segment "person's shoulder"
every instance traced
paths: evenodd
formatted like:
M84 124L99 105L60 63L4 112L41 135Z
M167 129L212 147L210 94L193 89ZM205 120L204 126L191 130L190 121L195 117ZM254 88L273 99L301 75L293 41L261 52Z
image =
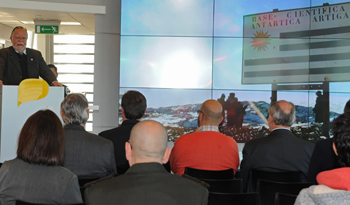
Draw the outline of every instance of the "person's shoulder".
M167 173L168 181L170 182L175 186L180 188L183 190L189 190L187 189L193 190L197 190L202 191L206 189L205 187L200 184L200 183L190 179L188 179L184 177L178 175L172 174Z
M107 138L113 136L119 132L117 131L121 128L120 127L116 127L111 129L105 130L103 131L98 134L100 136Z

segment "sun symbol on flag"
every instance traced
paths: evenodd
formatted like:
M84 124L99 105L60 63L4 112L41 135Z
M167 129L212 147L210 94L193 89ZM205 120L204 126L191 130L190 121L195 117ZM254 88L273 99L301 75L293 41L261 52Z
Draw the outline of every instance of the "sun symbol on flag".
M255 38L252 38L251 46L254 47L254 51L256 49L260 52L262 48L265 52L266 51L267 45L270 44L270 39L268 39L270 35L268 35L268 30L265 34L262 30L260 32L258 31L254 34Z

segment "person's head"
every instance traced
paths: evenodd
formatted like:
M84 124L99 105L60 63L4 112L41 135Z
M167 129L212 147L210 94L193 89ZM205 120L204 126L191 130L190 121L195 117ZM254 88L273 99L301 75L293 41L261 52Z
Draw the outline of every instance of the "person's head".
M78 124L85 125L88 119L89 113L88 106L88 102L86 98L83 94L75 93L71 93L65 97L61 104L61 113L62 119L65 125L72 124Z
M167 163L170 155L171 149L167 145L168 138L167 136L167 132L163 125L158 122L150 120L146 120L138 123L133 127L130 136L130 141L125 143L126 157L129 162L130 166L136 163L140 163L155 162L163 164Z
M321 91L317 91L316 94L317 96L321 96L322 94L322 92Z
M137 91L129 91L123 95L122 98L121 106L122 110L122 116L123 120L129 119L130 120L136 120L142 118L142 117L146 111L147 103L146 99L144 95Z
M341 115L336 118L333 122L333 130L332 128L333 136L333 148L335 152L338 157L340 164L343 167L350 167L350 114L349 112Z
M222 107L221 103L215 100L208 100L204 102L201 107L199 113L198 122L199 120L199 126L206 125L211 125L218 126L221 122L223 120L222 113Z
M48 66L54 74L56 77L57 78L58 77L57 68L56 66L52 64L48 64Z
M344 108L344 113L349 112L350 112L350 100L348 100Z
M40 110L28 118L23 127L21 131L18 139L17 158L22 159L22 160L31 164L35 164L51 166L62 165L64 158L64 130L61 122L56 114L50 110Z
M268 119L270 130L273 130L274 128L281 127L291 127L295 120L295 107L293 103L282 100L280 101L276 101L271 103L269 108L268 109L269 115L269 119Z
M14 49L18 52L21 53L23 53L26 48L27 38L28 38L27 29L21 26L17 26L12 30L10 38Z

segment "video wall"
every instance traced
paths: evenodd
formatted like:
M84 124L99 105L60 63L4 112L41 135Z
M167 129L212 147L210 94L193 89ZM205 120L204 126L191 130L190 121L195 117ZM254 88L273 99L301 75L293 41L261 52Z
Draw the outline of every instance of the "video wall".
M197 125L198 111L202 102L208 99L220 99L225 109L225 119L219 130L235 138L237 142L245 142L255 138L266 136L269 131L266 123L267 109L272 99L272 83L280 85L321 84L325 81L329 82L329 86L330 122L342 112L346 102L350 99L350 59L346 56L349 45L350 29L346 29L350 21L350 2L333 0L325 2L317 0L307 1L303 0L287 1L267 0L263 1L201 0L122 0L121 7L120 86L120 95L129 90L138 90L146 96L148 103L145 119L151 119L161 122L167 128L170 139L175 140L183 134L193 132ZM291 101L296 105L297 119L292 129L293 133L306 140L315 141L328 136L323 127L323 122L318 122L315 109L318 91L324 90L277 90L277 99ZM326 29L325 24L331 26L330 30L344 27L342 34L310 35L321 28ZM301 31L309 35L290 36L273 35L277 32L286 30L286 25L292 32ZM251 67L249 63L264 62L260 58L271 59L261 65ZM279 15L287 15L284 23L282 19L273 18ZM331 59L319 57L317 61L315 55L333 56ZM293 61L297 56L303 62ZM291 80L288 75L292 73L295 80ZM293 49L297 44L302 51ZM315 69L322 69L321 73L315 73ZM233 111L237 120L232 120ZM279 63L275 63L277 57Z

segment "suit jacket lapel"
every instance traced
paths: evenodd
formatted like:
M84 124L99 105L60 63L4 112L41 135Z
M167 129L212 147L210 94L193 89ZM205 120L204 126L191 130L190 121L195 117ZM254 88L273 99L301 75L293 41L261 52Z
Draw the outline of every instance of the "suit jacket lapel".
M15 67L20 74L21 76L22 74L22 73L18 57L17 58L17 54L14 48L11 45L10 50L10 58L12 62L15 66Z

